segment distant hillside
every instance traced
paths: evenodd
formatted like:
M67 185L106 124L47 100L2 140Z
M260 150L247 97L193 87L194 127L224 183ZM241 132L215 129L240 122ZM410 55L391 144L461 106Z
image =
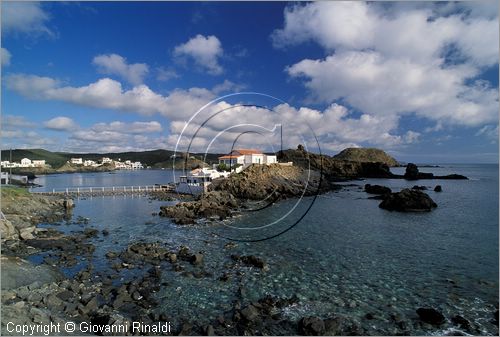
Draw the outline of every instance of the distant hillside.
M172 164L174 151L166 150L157 150L138 152L104 153L83 153L52 152L42 149L16 149L12 151L12 162L19 162L23 158L28 158L32 160L46 160L46 163L56 169L62 167L71 157L80 157L84 160L98 160L104 157L108 157L114 160L120 160L124 161L128 160L135 161L139 161L145 165L157 168L171 168ZM191 153L187 163L189 167L202 163L205 154ZM217 163L219 154L207 154L206 159L207 164ZM178 153L175 162L176 167L180 167L180 165L184 165L184 155ZM1 160L10 160L10 150L5 150L1 151Z
M50 165L54 168L57 168L63 165L70 157L71 159L71 154L58 153L45 150L41 149L12 149L12 162L20 162L24 158L28 158L32 160L46 160L46 163ZM1 153L1 160L3 161L7 160L10 161L10 150L2 150Z
M374 148L347 148L342 151L336 155L332 157L336 159L358 162L377 162L384 163L391 167L399 166L399 163L392 157L382 150Z

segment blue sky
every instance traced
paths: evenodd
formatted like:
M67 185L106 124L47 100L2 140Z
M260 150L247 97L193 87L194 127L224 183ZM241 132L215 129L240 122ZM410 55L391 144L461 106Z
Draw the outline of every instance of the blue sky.
M238 146L255 147L265 150L280 148L277 124L283 126L284 147L293 147L302 142L317 153L316 135L322 152L333 154L347 147L358 146L380 147L403 161L432 162L498 162L498 9L496 0L478 3L380 2L289 3L279 2L206 3L202 2L82 2L2 3L2 148L33 148L78 152L111 152L162 148L198 151L227 152L233 141L240 134ZM258 92L269 96L246 93L218 99L225 95L240 92Z

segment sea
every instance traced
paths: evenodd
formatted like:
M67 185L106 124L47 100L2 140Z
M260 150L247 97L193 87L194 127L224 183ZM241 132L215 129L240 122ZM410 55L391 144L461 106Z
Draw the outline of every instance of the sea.
M211 273L205 278L186 278L167 268L162 275L166 285L157 293L158 309L172 317L196 318L201 323L210 323L222 313L231 310L237 297L247 304L269 295L282 298L298 297L298 302L283 309L282 316L294 320L306 316L332 317L340 315L347 316L362 325L368 335L394 335L394 317L408 322L408 332L413 335L431 335L465 333L449 320L457 314L465 318L483 335L498 335L498 327L493 322L499 296L499 174L497 164L444 164L437 167L421 167L420 171L443 175L454 173L465 175L470 180L437 180L369 179L344 182L341 190L316 196L290 199L274 203L256 203L234 218L221 221L209 221L190 226L176 225L167 218L157 216L160 206L176 203L173 201L159 201L143 196L109 196L77 198L72 220L55 224L40 224L69 233L88 227L110 231L109 237L95 237L94 272L104 276L110 269L110 263L104 255L109 251L121 251L133 242L161 242L174 249L182 245L204 254L204 269ZM39 191L73 187L131 186L171 183L181 173L168 170L140 170L92 173L77 173L40 176L34 182L43 186L32 189ZM362 189L366 183L388 186L395 192L415 185L426 186L428 195L439 205L434 211L419 213L402 213L386 211L378 207L380 200L375 200ZM264 259L270 268L266 272L252 268L224 282L219 280L231 262L231 254L254 255ZM437 309L448 319L440 328L418 324L416 308L431 307ZM65 271L69 275L78 271L81 265ZM88 225L75 220L82 217L89 218ZM394 173L404 174L404 168L393 168ZM442 185L442 192L433 192L436 185ZM131 274L123 278L138 276Z

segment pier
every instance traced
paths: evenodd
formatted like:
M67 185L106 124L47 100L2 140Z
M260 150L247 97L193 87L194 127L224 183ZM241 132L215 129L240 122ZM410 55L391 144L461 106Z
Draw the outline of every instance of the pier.
M49 195L80 196L102 196L125 195L142 195L159 192L175 192L175 184L168 184L166 185L155 185L133 186L116 186L94 187L78 187L56 188L46 191L36 191L30 188L30 192L34 194L45 195Z

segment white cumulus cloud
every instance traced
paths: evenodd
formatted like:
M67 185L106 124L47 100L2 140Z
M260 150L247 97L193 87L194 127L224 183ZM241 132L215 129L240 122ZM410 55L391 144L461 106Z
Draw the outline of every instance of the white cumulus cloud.
M47 24L50 19L49 14L44 10L39 2L9 1L5 1L1 3L1 25L3 33L9 34L13 33L14 34L18 33L29 34L54 36L55 34L48 28Z
M206 36L199 34L186 42L175 47L174 52L174 56L181 58L187 57L193 60L196 64L204 69L210 74L215 75L221 74L223 72L223 68L219 63L219 59L223 54L223 49L220 40L215 36Z
M498 89L487 82L475 80L483 70L498 63L499 41L497 15L481 15L482 11L465 10L459 3L444 7L433 4L385 4L358 2L315 2L289 6L284 10L284 28L275 30L271 36L275 46L282 48L296 45L308 41L314 41L324 48L327 56L320 59L305 59L287 67L286 70L291 77L303 80L314 100L327 103L343 100L353 107L372 117L389 117L397 121L401 116L413 114L440 124L478 126L498 120Z
M75 129L78 128L78 127L74 121L70 118L68 117L60 116L51 119L45 122L44 121L44 126L49 129L53 130L62 131L70 131Z
M1 67L10 65L11 55L11 54L7 49L2 47L0 49Z
M127 81L133 85L137 85L143 83L144 79L148 72L149 68L147 64L143 63L128 64L126 59L120 55L114 54L108 54L104 55L99 55L93 58L93 64L97 66L99 71L104 74L111 75L115 75L119 76Z

